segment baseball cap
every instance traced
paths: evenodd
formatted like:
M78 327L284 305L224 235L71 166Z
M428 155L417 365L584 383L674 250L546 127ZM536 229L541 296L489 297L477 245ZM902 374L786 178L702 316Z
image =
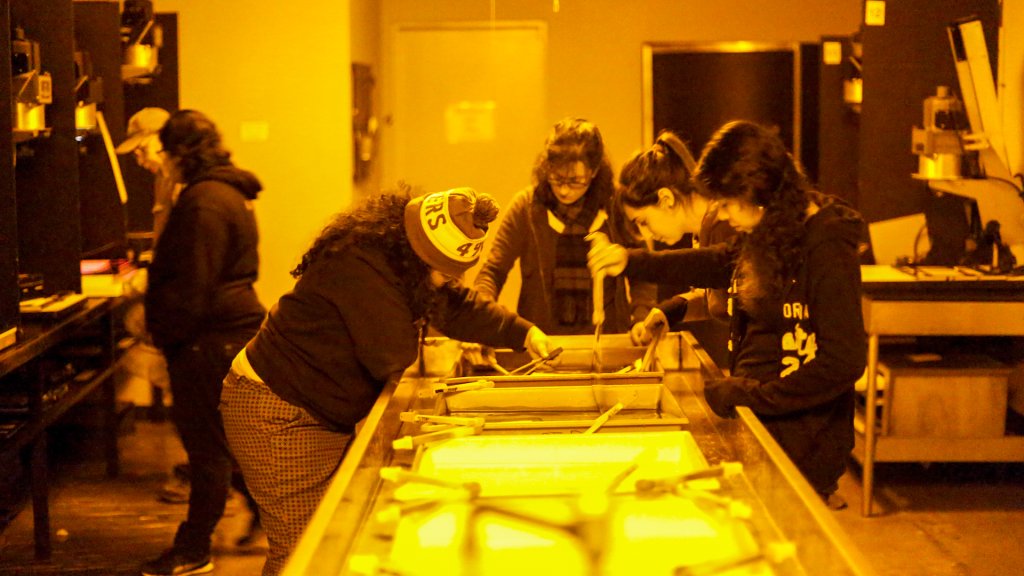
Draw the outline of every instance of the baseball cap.
M153 107L147 107L137 111L128 121L126 139L116 147L116 154L125 154L135 151L147 136L158 134L170 115L165 109Z

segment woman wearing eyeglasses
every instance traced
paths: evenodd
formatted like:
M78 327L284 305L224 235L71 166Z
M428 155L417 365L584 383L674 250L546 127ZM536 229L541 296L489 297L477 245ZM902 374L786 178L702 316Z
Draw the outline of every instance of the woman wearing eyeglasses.
M588 234L597 231L611 233L607 209L614 191L613 176L600 132L593 123L577 118L566 118L555 124L533 168L533 185L515 195L503 220L486 261L476 278L474 287L481 294L497 299L516 260L520 262L522 282L517 311L548 334L581 334L593 332L592 315L593 311L592 280L587 266ZM654 285L634 286L631 306L626 285L623 280L605 279L605 332L626 332L634 319L643 319L654 299Z

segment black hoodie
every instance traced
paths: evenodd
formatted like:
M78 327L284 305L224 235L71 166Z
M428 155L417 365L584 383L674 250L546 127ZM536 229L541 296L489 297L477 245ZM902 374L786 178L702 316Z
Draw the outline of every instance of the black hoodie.
M807 220L803 264L776 309L756 317L737 309L739 330L734 333L732 378L714 393L721 407L750 406L815 488L826 493L842 473L853 443L854 382L862 375L866 359L866 340L862 316L858 246L864 225L857 212L829 197L816 197L821 209ZM649 253L631 251L626 273L644 280L658 279L712 288L729 286L737 244L715 246L705 249Z
M168 350L194 342L205 334L236 334L243 331L255 333L266 314L252 287L258 276L258 233L252 202L262 187L253 173L228 165L215 167L194 178L180 194L162 234L151 265L145 302L147 327L158 347Z

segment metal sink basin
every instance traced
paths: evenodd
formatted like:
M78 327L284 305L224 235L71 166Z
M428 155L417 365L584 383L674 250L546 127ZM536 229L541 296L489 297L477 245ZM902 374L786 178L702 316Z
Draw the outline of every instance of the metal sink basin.
M544 429L586 429L602 414L617 404L623 407L602 425L600 431L679 429L689 423L671 391L661 383L610 384L546 386L504 386L486 389L445 394L439 396L435 405L435 414L444 416L481 417L485 419L484 433L502 431L526 431Z
M701 490L718 486L715 480L698 480L679 493L637 494L639 480L665 479L708 468L706 462L689 431L588 435L576 434L460 437L421 448L413 472L431 480L400 485L392 494L397 503L376 521L397 522L386 567L395 573L460 575L481 574L658 574L707 573L768 575L775 573L747 523L734 515L736 502ZM472 493L457 486L473 486Z
M707 463L689 431L645 432L592 434L532 434L481 436L457 438L422 446L412 471L420 475L455 484L476 483L481 498L577 494L592 491L606 492L613 484L616 492L634 492L637 479L671 477L706 468ZM406 500L450 494L450 488L421 483L410 483L396 488L395 499Z
M497 372L486 367L470 366L463 362L463 343L443 337L428 337L423 341L422 354L408 369L409 375L444 376L471 374L493 374ZM539 371L562 373L591 373L594 368L594 337L590 335L553 335L549 337L549 348L563 348L562 354L550 365L542 367ZM602 373L612 374L643 359L647 347L633 345L628 334L604 334L601 338ZM700 362L691 345L684 342L683 333L676 332L665 335L657 346L655 369L660 371L699 369ZM509 349L495 349L498 364L509 371L530 362L531 358L526 351L516 352Z
M484 380L492 382L496 388L511 386L517 387L540 386L585 386L606 384L615 385L654 383L660 383L664 378L664 372L657 372L605 373L600 374L584 373L536 372L526 375L500 375L451 377L439 379L446 384L452 385L469 383Z
M549 348L561 347L563 351L550 370L557 372L591 372L593 368L595 339L593 335L551 335L549 339ZM602 366L602 372L613 373L642 359L648 347L634 345L628 334L602 334L600 343ZM666 334L658 344L656 351L656 368L661 371L699 368L699 362L690 349L683 344L681 332ZM496 349L496 356L499 364L509 370L529 362L531 358L526 352L516 352L506 349Z
M612 499L604 515L596 519L581 517L576 500L566 498L502 501L494 504L474 502L449 502L435 508L416 511L402 517L397 525L388 563L389 573L456 576L476 574L497 575L548 574L589 576L595 574L631 576L637 574L670 576L680 574L775 575L756 538L744 523L703 502L670 496L649 499L621 496Z

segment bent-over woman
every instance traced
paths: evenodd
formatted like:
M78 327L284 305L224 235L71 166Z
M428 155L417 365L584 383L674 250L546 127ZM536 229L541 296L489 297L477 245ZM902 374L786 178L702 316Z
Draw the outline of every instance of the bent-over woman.
M733 243L696 249L648 253L610 244L593 247L588 257L591 268L652 281L662 280L712 288L731 288L731 377L705 382L704 395L711 409L721 417L733 416L735 406L748 406L759 418L826 502L832 497L853 445L854 383L862 375L866 359L866 342L861 310L859 247L863 224L858 213L838 200L815 191L776 133L752 122L736 121L721 127L704 148L695 176L718 202L718 214L742 234Z
M387 382L400 376L416 359L418 343L428 324L454 339L500 347L527 348L536 355L548 355L546 334L527 321L459 284L462 274L478 260L488 226L499 210L492 197L465 187L413 198L387 194L372 198L355 209L338 215L312 244L293 273L298 279L292 291L280 298L255 337L236 358L224 383L221 407L228 439L259 508L270 546L263 575L277 575L299 539L343 457L356 423L366 416Z

